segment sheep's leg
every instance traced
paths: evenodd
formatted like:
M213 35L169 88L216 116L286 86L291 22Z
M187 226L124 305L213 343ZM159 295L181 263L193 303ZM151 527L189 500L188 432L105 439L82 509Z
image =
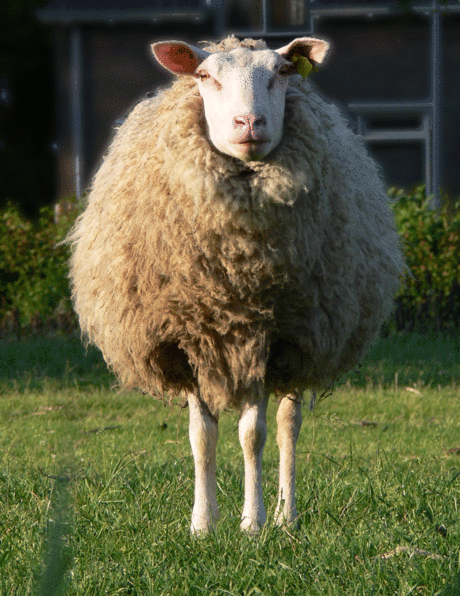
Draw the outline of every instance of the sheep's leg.
M212 529L220 516L216 496L216 449L218 434L218 423L216 418L212 416L206 404L196 395L189 393L188 400L190 415L189 435L195 466L195 499L192 513L191 528L192 533L206 532Z
M245 530L251 533L257 533L266 521L266 514L263 501L262 488L262 457L267 434L266 419L266 411L268 396L261 395L259 399L245 403L242 408L239 423L239 437L243 452L244 460L245 488L244 505L242 515L241 529Z
M276 418L278 427L277 438L280 456L279 487L278 502L275 514L275 521L276 525L290 524L294 523L298 516L295 498L295 455L296 443L298 438L302 420L300 396L295 393L282 397L278 410Z

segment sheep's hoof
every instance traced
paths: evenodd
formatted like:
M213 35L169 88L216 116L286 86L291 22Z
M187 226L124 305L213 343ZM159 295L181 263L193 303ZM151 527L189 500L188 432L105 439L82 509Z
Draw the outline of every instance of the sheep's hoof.
M275 526L288 528L294 530L298 529L299 525L298 516L297 511L293 511L286 514L285 512L281 511L275 513L274 522Z
M211 524L203 524L199 525L195 522L192 521L190 529L192 535L198 537L203 537L207 535L212 531L214 526Z
M219 514L212 516L204 516L196 514L192 514L191 526L190 528L192 535L199 536L204 536L210 533L214 528L218 520Z
M255 536L259 534L263 526L263 525L256 520L252 518L248 517L244 517L240 525L240 529L246 533L251 536Z

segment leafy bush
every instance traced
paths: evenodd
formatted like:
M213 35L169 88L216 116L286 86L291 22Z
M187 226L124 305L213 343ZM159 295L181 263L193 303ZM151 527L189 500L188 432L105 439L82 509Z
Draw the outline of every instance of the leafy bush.
M454 205L444 204L440 210L431 209L430 198L425 196L425 186L420 186L409 192L390 188L389 195L395 200L393 207L409 271L397 295L394 324L398 330L423 330L432 329L443 330L456 328L460 319L460 200Z
M15 205L9 204L0 214L0 330L4 332L23 330L37 331L48 328L66 331L76 327L76 321L71 305L67 275L68 247L58 243L62 240L75 219L76 209L65 209L56 224L53 209L48 207L42 208L38 220L32 222L23 217Z

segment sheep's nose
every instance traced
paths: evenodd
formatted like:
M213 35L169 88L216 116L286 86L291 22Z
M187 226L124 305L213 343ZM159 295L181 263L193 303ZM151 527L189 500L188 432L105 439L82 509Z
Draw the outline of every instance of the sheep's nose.
M236 129L245 127L249 127L251 131L255 128L265 126L267 122L265 116L258 114L254 115L250 114L235 116L233 119L233 127Z

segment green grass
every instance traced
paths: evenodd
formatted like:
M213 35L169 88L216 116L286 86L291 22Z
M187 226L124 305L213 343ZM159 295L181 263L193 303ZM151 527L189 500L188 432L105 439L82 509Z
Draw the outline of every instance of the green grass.
M238 531L242 502L242 457L237 434L237 413L222 415L218 451L218 497L222 518L215 532L201 540L190 537L189 527L193 493L193 467L188 440L188 411L177 405L170 408L137 392L123 393L110 387L115 383L95 349L86 354L77 338L58 338L0 342L0 596L48 596L228 594L241 595L460 595L460 448L460 358L460 343L453 338L409 336L384 338L375 346L360 368L341 381L332 397L320 402L312 413L304 408L304 422L298 446L298 507L301 517L299 530L286 532L268 523L258 538L251 538ZM276 504L277 478L275 403L269 405L269 432L264 460L264 496L270 519Z

